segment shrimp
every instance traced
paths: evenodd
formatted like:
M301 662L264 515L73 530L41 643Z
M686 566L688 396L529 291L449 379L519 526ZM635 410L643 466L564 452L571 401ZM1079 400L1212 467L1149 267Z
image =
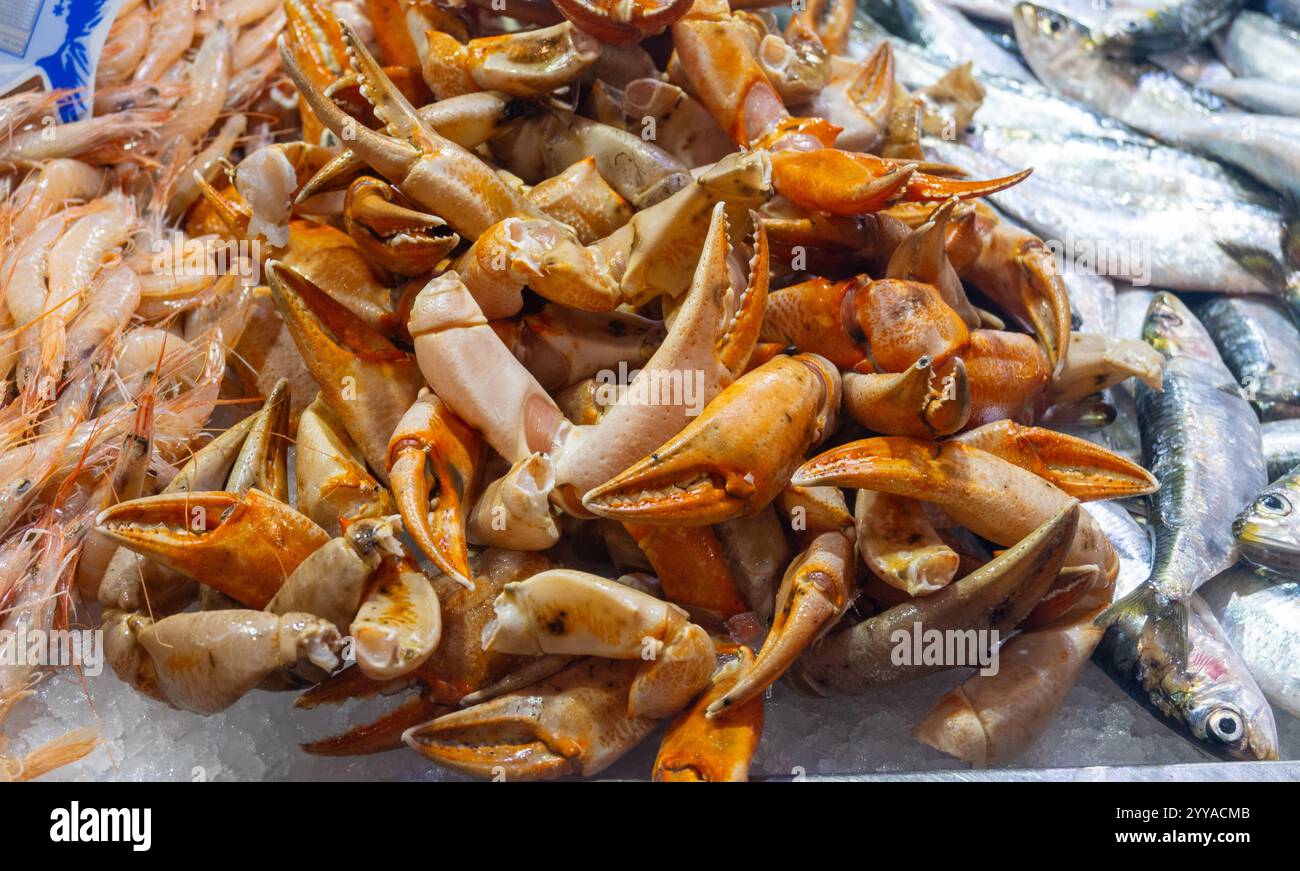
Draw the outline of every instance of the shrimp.
M121 192L115 191L93 202L85 214L74 222L51 248L48 257L48 289L41 326L41 370L57 379L62 373L66 355L66 329L80 307L81 294L87 290L98 272L105 264L121 257L120 249L130 238L135 229L135 211L132 202Z
M22 166L62 157L77 157L108 150L110 146L119 146L126 141L138 139L149 133L170 114L159 110L133 110L59 124L52 115L44 116L38 129L28 129L14 135L0 150L0 164Z
M57 158L44 163L39 170L28 175L9 198L8 207L12 212L11 230L14 238L23 239L30 235L39 221L47 215L71 202L86 201L94 197L104 188L103 172L77 159Z
M117 335L125 328L141 300L141 282L135 272L125 264L111 269L96 283L87 296L83 312L67 330L66 343L66 356L69 366L76 367L89 360L113 336Z
M74 212L66 211L44 219L10 256L4 267L3 274L5 302L12 316L19 354L17 377L19 387L27 397L34 397L38 389L45 393L52 393L54 384L40 385L40 346L37 331L29 328L38 323L44 311L48 292L48 254L63 233Z
M149 38L150 32L149 16L141 9L129 14L119 16L112 26L102 49L96 71L96 89L121 83L130 77L140 64L152 42Z
M189 67L189 90L177 106L175 113L164 126L164 142L172 142L176 137L187 143L199 142L214 123L222 110L229 85L231 66L229 32L223 22L218 23L204 39L197 54Z
M189 47L195 35L195 14L191 0L162 0L153 11L152 20L149 32L148 48L143 58L135 68L134 80L149 82L160 80Z
M277 4L276 8L255 25L248 28L239 35L233 51L233 69L243 70L275 48L278 37L287 24L287 15L282 6Z

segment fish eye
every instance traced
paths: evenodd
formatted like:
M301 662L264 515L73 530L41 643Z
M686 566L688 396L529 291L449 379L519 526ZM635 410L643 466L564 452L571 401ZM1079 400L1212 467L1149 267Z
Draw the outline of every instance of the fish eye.
M1285 516L1290 514L1292 510L1292 506L1289 500L1279 494L1273 493L1269 493L1260 497L1258 501L1258 506L1266 512Z
M1240 714L1232 708L1223 707L1215 710L1208 719L1208 729L1210 736L1224 744L1232 744L1240 741L1244 734L1244 721Z

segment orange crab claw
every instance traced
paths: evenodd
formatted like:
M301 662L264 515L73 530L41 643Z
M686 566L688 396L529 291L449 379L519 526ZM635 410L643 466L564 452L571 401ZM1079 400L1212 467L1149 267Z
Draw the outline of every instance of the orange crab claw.
M437 216L416 210L405 205L405 199L386 183L372 177L361 177L348 188L344 209L344 225L351 238L374 264L399 275L419 275L430 271L459 244L460 238Z
M583 659L564 671L537 684L408 729L402 738L409 747L439 765L473 776L511 780L547 780L569 775L591 776L605 769L652 732L656 721L645 717L628 717L626 709L629 691L641 662L593 658Z
M969 345L962 355L966 366L971 398L970 424L977 426L988 422L1005 419L1027 420L1031 418L1050 379L1050 362L1037 342L1028 334L980 329L971 331Z
M776 497L807 450L831 430L840 401L840 372L817 354L777 358L738 379L710 403L699 417L650 455L586 494L582 505L597 515L646 523L698 525L716 523L756 513Z
M776 151L771 156L774 186L778 192L800 206L840 216L851 216L879 211L903 195L916 171L915 166L888 161L869 155L829 148L812 151Z
M453 36L434 30L427 32L421 71L436 99L440 100L480 90L493 90L520 97L544 97L576 80L600 55L600 43L567 21L550 27L506 33L472 39L463 44Z
M903 372L911 368L922 357L928 357L937 371L947 374L953 357L960 355L965 358L970 332L958 312L949 305L935 286L921 282L887 279L860 283L852 299L854 317L867 338L873 363L884 372Z
M433 700L427 692L422 692L373 722L355 727L339 735L300 744L303 751L312 755L329 756L344 756L363 755L390 751L402 747L402 735L408 730L432 719L455 711L455 706L440 704ZM360 671L354 668L345 671Z
M986 451L951 440L937 443L898 437L882 437L859 440L828 450L799 468L791 480L798 485L838 485L878 491L936 503L958 523L974 533L1002 545L1013 545L1073 498L1052 483ZM1107 578L1118 572L1118 557L1091 516L1084 512L1078 522L1079 530L1066 563L1070 566L1099 566Z
M625 528L649 561L659 580L664 596L669 600L693 611L703 611L725 619L747 610L727 561L723 546L713 528L708 526L655 526L637 523L625 523Z
M415 359L363 322L299 272L277 261L269 262L266 269L273 296L309 372L320 387L322 396L355 443L376 475L386 479L388 438L418 394L422 381Z
M1144 468L1100 446L1081 438L1038 427L1020 425L1009 419L985 425L957 436L956 441L984 450L1052 482L1070 495L1083 501L1090 501L1144 495L1154 492L1159 486L1154 476Z
M855 583L853 542L850 536L836 532L821 534L787 569L778 592L773 624L755 661L736 681L732 688L708 705L707 716L715 717L760 695L785 672L811 644L836 622L853 601Z
M743 782L748 779L750 763L761 737L764 720L764 706L761 694L742 704L734 705L718 716L707 716L706 711L713 702L728 693L738 679L752 667L755 655L747 646L739 645L726 653L728 660L715 675L713 686L690 709L667 726L654 763L652 777L657 782Z
M466 500L475 490L483 449L482 442L476 433L453 414L433 392L424 392L401 419L389 443L388 469L395 498L406 529L424 554L440 569L465 586L471 586L465 526Z
M926 438L932 438L953 433L965 426L970 415L971 401L965 366L960 357L954 358L950 374L937 376L929 357L922 357L905 372L895 374L883 373L864 374L849 372L843 375L844 405L854 419L869 430L882 434Z
M97 530L127 547L214 588L251 608L264 608L300 562L329 540L329 535L306 516L253 488L241 495L220 491L161 494L120 503L102 512L97 519Z
M285 0L284 6L287 18L286 29L288 40L300 62L304 71L319 88L323 89L347 71L349 66L338 20L328 7L312 0ZM299 105L303 141L322 144L325 127L305 101Z
M693 5L694 0L633 0L629 3L616 3L611 0L555 0L554 6L573 24L605 43L618 46L630 46L648 37L661 33L685 15Z
M853 369L866 358L859 344L860 337L855 337L846 326L846 312L858 286L871 281L865 275L856 278L835 282L818 277L771 292L765 308L760 340L795 347L804 352L820 354L842 370Z

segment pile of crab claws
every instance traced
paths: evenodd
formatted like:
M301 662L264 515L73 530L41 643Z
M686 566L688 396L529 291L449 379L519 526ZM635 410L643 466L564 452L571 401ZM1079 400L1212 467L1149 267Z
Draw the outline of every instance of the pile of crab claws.
M839 370L817 354L777 358L742 376L712 401L701 414L659 449L583 497L583 507L600 516L636 522L697 525L717 523L754 513L771 502L789 480L789 476L804 454L833 428L840 397Z
M957 441L983 450L1034 473L1082 502L1139 496L1154 493L1160 484L1151 473L1139 465L1105 448L1079 437L1039 427L1022 425L1004 419L957 435Z
M286 504L252 488L242 495L223 491L160 494L123 502L103 511L96 519L98 531L132 550L191 577L252 608L263 608L299 563L329 540L329 535L316 524Z

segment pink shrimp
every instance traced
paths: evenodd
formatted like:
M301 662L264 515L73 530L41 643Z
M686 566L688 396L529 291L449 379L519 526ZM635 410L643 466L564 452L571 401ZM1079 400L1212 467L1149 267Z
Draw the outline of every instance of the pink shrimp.
M149 35L148 50L135 68L134 80L139 81L158 81L190 46L195 34L195 14L191 0L162 0L153 11Z

